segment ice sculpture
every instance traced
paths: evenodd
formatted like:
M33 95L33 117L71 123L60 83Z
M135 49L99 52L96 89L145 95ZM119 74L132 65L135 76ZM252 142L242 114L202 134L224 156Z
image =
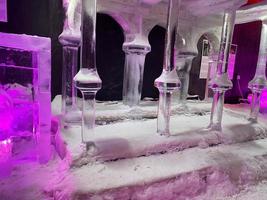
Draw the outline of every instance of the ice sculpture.
M180 65L178 65L177 69L177 73L179 78L181 82L181 84L179 96L179 103L180 103L184 106L185 106L187 97L188 95L189 83L190 73L192 65L192 61L194 57L192 56L187 56L183 58L178 58L184 60L184 62Z
M82 33L81 42L81 58L80 62L81 67L79 71L74 78L75 87L77 87L81 92L83 97L82 114L82 126L81 130L82 142L86 144L86 145L90 143L90 137L94 131L95 121L95 96L97 91L101 88L102 82L97 72L96 65L95 44L96 46L96 7L97 3L96 0L82 0L82 22L81 29Z
M165 49L164 56L163 71L160 77L155 80L155 85L158 89L160 94L159 99L158 111L157 122L157 132L163 135L169 136L170 132L169 128L170 124L171 100L172 92L180 87L180 81L178 77L176 72L175 59L175 44L177 32L178 20L178 14L179 10L180 0L169 0L168 8L167 27L167 31L165 41Z
M266 72L267 52L267 25L264 21L262 25L261 37L259 53L256 71L254 78L250 81L248 87L251 89L252 93L251 109L249 119L251 121L256 123L257 119L260 107L260 99L262 91L266 86L267 88Z
M213 130L217 130L220 131L221 129L221 125L223 112L224 100L224 96L226 91L232 88L233 85L230 79L229 79L227 71L229 55L232 39L233 32L234 28L236 12L234 11L225 11L223 18L223 24L221 36L220 51L219 49L217 68L216 74L215 76L209 83L210 88L214 91L213 101L212 106L210 120L209 128Z
M81 37L80 28L80 23L79 6L78 1L71 1L68 6L66 17L65 25L64 29L62 33L59 37L59 40L63 47L63 57L62 80L62 120L65 125L77 124L81 122L81 115L80 111L77 107L76 101L77 91L73 83L73 79L78 70L78 52L80 44Z
M47 147L50 143L51 115L51 95L50 91L51 73L51 48L50 39L41 37L0 33L0 108L1 112L0 113L1 123L0 128L1 140L5 140L9 138L17 140L23 138L27 138L35 143L37 140L38 148L38 155L40 163L49 160L50 152Z
M179 35L177 43L177 50L178 52L177 59L179 63L184 63L179 65L177 69L177 73L181 82L181 86L179 94L179 101L183 107L184 105L185 107L187 97L188 95L189 83L190 73L192 65L192 61L195 56L197 56L198 52L197 47L197 33L196 35L197 30L193 29L193 25L186 28L185 27L181 28L179 28Z
M145 59L147 53L150 52L151 48L148 41L147 37L144 36L140 34L136 34L133 40L127 41L123 44L123 49L126 54L126 58L124 72L123 95L123 103L126 105L130 106L130 107L138 105L140 100L141 100L141 95L143 83L143 78Z
M10 137L11 133L13 118L12 112L13 114L13 102L11 98L3 88L0 88L0 114L1 112L0 119L1 122L0 127L0 141L2 141L6 140ZM1 53L1 48L0 51Z

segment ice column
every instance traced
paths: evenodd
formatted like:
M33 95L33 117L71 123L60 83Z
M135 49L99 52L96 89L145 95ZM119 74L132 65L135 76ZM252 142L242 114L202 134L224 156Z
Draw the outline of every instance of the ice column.
M188 93L189 83L190 73L192 66L192 61L195 56L197 56L198 52L197 46L197 42L196 38L198 38L196 32L197 34L197 30L195 29L193 24L183 27L179 28L179 32L178 34L179 36L177 42L177 51L178 49L177 62L179 63L183 63L183 64L178 65L177 71L178 77L179 77L181 82L181 86L179 94L179 104L180 102L182 106L185 106Z
M165 41L165 49L164 56L163 71L160 77L155 80L155 87L157 87L160 93L159 98L158 112L157 123L157 132L163 135L169 136L170 132L169 128L171 105L171 100L172 92L180 87L180 82L176 72L175 65L175 44L177 32L178 20L178 14L179 10L180 0L169 0L168 10L167 25L167 31Z
M217 71L215 77L209 82L209 86L214 92L213 102L212 105L209 128L220 131L221 129L221 125L223 112L224 100L224 96L226 91L232 88L232 83L229 78L227 72L228 63L230 47L231 47L232 37L234 28L236 12L234 11L227 11L224 13L223 20L223 25L222 30L220 47L218 55Z
M79 112L77 108L76 101L77 91L73 83L73 79L78 69L78 51L80 43L80 35L75 35L73 34L69 31L63 31L63 33L59 36L59 40L63 47L63 58L62 81L62 110L63 120L64 124L68 124L79 123L81 121Z
M96 0L82 0L82 22L81 29L82 33L81 44L81 59L80 61L81 67L79 71L74 78L75 87L77 87L81 92L83 97L82 114L82 126L81 130L82 142L88 144L90 141L90 135L94 132L95 120L95 96L97 91L101 88L102 82L97 72L96 65L95 44L96 46Z
M249 120L256 123L260 107L260 99L262 91L267 85L266 74L267 51L267 26L264 22L262 25L261 37L259 53L256 71L254 78L250 81L248 87L251 89L252 93L251 111L250 112Z
M141 98L142 87L143 83L143 76L145 60L146 55L151 49L147 37L140 35L142 34L136 34L134 40L127 42L126 41L123 45L123 49L126 55L125 65L124 72L123 95L123 102L124 104L132 107L138 105Z
M181 82L181 86L179 96L179 102L183 105L185 105L188 94L189 84L190 73L192 65L192 61L194 57L195 56L187 56L183 58L179 58L179 59L183 59L184 61L183 65L179 66L177 69L177 73L179 78Z

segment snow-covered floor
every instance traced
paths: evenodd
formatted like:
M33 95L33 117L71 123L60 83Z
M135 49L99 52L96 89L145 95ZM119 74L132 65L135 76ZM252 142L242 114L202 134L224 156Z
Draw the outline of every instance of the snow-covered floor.
M41 165L34 162L27 162L13 163L13 169L11 175L0 180L0 199L6 200L57 199L65 200L72 199L91 199L95 200L106 199L142 199L147 200L151 199L178 200L217 200L248 199L263 200L267 199L267 172L267 120L261 117L258 124L250 124L246 119L247 110L240 110L240 105L227 106L224 113L222 133L208 131L204 128L208 125L210 104L201 102L189 102L187 111L182 113L178 105L174 105L174 114L172 118L172 136L167 138L157 135L155 114L157 109L154 102L145 102L141 108L133 110L126 108L119 103L106 105L99 103L97 116L100 123L96 128L96 132L92 139L98 146L98 155L93 159L89 159L79 147L80 139L79 127L71 127L63 130L55 139L56 149L64 159L62 161L54 151L53 159L47 164ZM58 102L53 102L53 111L57 115ZM110 123L104 126L103 119L108 119ZM130 113L134 112L138 117L133 118Z

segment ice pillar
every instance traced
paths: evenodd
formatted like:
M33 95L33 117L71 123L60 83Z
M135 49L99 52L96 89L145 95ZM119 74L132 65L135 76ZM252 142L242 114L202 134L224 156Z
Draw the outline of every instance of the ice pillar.
M132 107L138 105L141 98L142 87L143 83L143 78L145 59L147 53L150 52L151 48L148 41L147 37L140 35L142 34L137 34L134 40L129 42L125 42L123 45L123 49L126 55L125 65L124 72L123 95L123 102L124 104Z
M63 58L62 81L62 108L61 106L63 123L67 125L70 124L74 123L78 123L82 120L80 120L80 116L76 105L76 101L77 91L73 83L73 79L78 69L78 51L80 43L80 35L75 35L73 34L69 31L63 31L63 33L59 36L59 40L63 47Z
M176 72L175 65L175 44L177 32L178 20L178 14L179 10L180 0L169 0L168 10L167 25L167 31L165 41L164 61L163 66L163 71L160 77L155 80L155 87L157 87L160 93L159 98L158 110L157 123L157 132L163 135L169 136L170 132L169 127L170 123L171 100L172 92L180 87L180 82Z
M80 68L79 72L75 75L74 80L75 87L81 91L83 97L82 120L81 134L83 143L88 144L90 141L91 135L94 131L95 121L95 96L97 92L102 86L102 82L97 72L96 65L96 56L95 52L96 38L96 7L97 3L96 0L82 0L82 20L81 29L82 33L81 42L81 47Z
M267 51L267 26L264 22L262 25L261 37L259 53L256 71L254 78L249 82L248 87L251 89L252 93L251 111L250 112L249 120L256 123L260 107L260 99L262 91L267 85L266 74Z
M179 66L177 69L177 73L179 78L181 82L181 86L179 96L179 102L185 105L188 94L189 84L190 73L192 65L192 61L194 57L195 56L188 56L183 58L178 58L184 60L183 65Z
M188 26L179 28L178 38L177 39L177 62L178 66L177 71L178 76L180 79L181 83L181 87L180 89L178 99L179 97L179 103L181 103L181 105L186 107L186 100L188 95L189 83L190 73L192 66L192 62L194 58L198 55L197 42L198 36L196 35L197 31L194 27L193 24Z
M213 129L214 130L221 130L221 125L223 112L224 100L224 96L226 91L232 88L232 83L229 78L227 72L228 62L230 49L232 41L232 37L234 28L236 12L234 11L226 11L224 14L223 18L223 22L221 38L220 47L218 56L217 71L215 76L209 83L210 88L214 91L214 95L213 100L211 112L210 123L209 128Z

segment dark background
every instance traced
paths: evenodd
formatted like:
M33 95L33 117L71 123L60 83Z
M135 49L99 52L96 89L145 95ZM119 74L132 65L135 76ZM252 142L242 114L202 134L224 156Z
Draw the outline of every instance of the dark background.
M64 13L61 0L8 0L8 23L4 23L0 22L0 32L35 35L41 36L50 37L52 42L52 98L61 92L62 51L62 46L58 43L58 35L62 32L64 17ZM96 49L97 55L97 68L103 83L102 89L97 93L97 99L102 100L118 100L122 98L123 73L125 56L122 50L122 45L124 41L124 37L122 29L118 23L109 16L104 14L97 14L97 45ZM247 88L248 81L252 79L254 75L256 66L259 47L261 28L261 21L249 23L235 26L235 30L233 39L233 43L238 45L234 75L234 88L226 93L226 101L233 103L237 103L239 98L243 95L245 99L249 92ZM149 34L149 40L152 50L147 55L145 63L144 79L142 97L158 97L158 91L153 85L154 81L160 74L162 70L165 29L156 25ZM202 38L198 41L199 55L194 59L190 77L190 83L189 94L197 94L202 98L204 97L205 81L198 78L200 70L201 56ZM242 95L238 87L237 80L237 75L241 75L240 83Z

